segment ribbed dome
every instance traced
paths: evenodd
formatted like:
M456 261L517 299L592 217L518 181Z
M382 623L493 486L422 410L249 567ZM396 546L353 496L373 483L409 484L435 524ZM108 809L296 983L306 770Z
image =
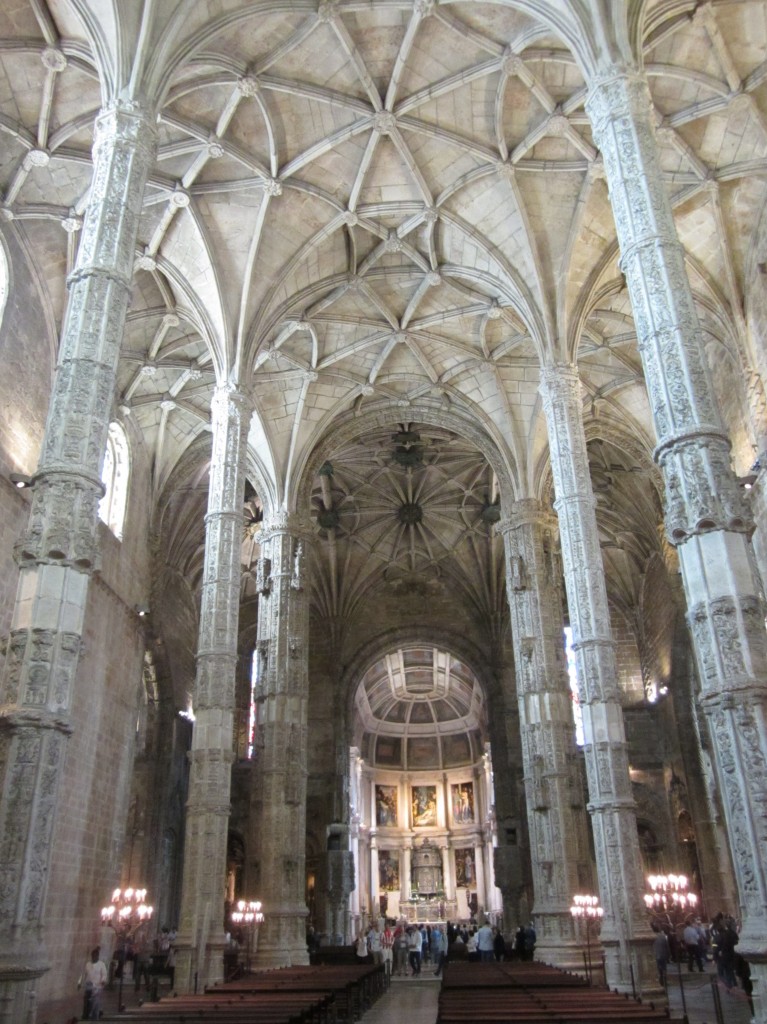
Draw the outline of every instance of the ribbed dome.
M415 770L451 767L475 762L482 753L482 733L485 722L484 698L478 681L469 668L446 652L430 646L401 649L386 655L369 668L359 686L355 700L362 736L361 749L366 760L380 767L399 768Z

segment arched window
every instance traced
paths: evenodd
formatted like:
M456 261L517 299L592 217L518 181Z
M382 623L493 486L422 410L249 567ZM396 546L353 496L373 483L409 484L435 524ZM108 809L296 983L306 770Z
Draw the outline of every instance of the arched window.
M118 539L122 539L128 491L129 467L129 452L127 438L121 425L116 422L110 423L107 443L101 477L106 490L99 506L99 516L115 535Z

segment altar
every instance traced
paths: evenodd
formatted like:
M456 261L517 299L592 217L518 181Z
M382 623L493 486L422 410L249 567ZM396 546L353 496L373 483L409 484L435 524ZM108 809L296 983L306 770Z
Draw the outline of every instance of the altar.
M458 917L458 901L435 897L421 897L399 902L400 918L404 918L409 923L417 923L444 924L448 921L456 921Z

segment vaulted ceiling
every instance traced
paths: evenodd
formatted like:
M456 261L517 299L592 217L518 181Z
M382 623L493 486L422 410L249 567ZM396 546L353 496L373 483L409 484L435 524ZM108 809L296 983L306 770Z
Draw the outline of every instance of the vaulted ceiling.
M370 573L389 581L445 576L481 605L499 572L485 510L497 500L497 479L475 445L435 423L454 411L487 433L519 496L547 491L547 449L538 393L538 365L544 356L578 360L586 414L602 437L628 437L647 455L654 436L602 167L584 110L585 76L562 37L532 15L532 3L418 0L249 2L83 3L78 0L16 0L0 9L0 184L3 214L28 248L51 319L60 324L90 184L93 120L105 96L132 78L158 83L159 152L147 189L135 261L134 292L119 369L117 403L152 466L154 499L159 499L179 461L207 426L214 382L235 377L255 398L251 451L274 505L293 503L315 446L340 423L360 419L360 435L340 443L312 484L327 580L319 599L331 607L351 608ZM642 54L656 111L661 160L707 342L737 365L745 280L763 204L767 169L767 3L657 1L628 6L644 12ZM392 459L395 434L412 429L424 439L424 459L411 468ZM369 412L389 420L384 428L364 426Z

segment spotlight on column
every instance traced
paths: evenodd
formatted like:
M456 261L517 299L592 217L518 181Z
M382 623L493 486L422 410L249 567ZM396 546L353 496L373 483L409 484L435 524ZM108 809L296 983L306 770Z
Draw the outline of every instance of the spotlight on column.
M19 489L23 489L31 486L32 482L31 478L23 474L15 473L9 474L9 479L12 484Z
M135 611L139 618L144 619L148 618L150 614L150 609L148 605L143 604L135 605Z

